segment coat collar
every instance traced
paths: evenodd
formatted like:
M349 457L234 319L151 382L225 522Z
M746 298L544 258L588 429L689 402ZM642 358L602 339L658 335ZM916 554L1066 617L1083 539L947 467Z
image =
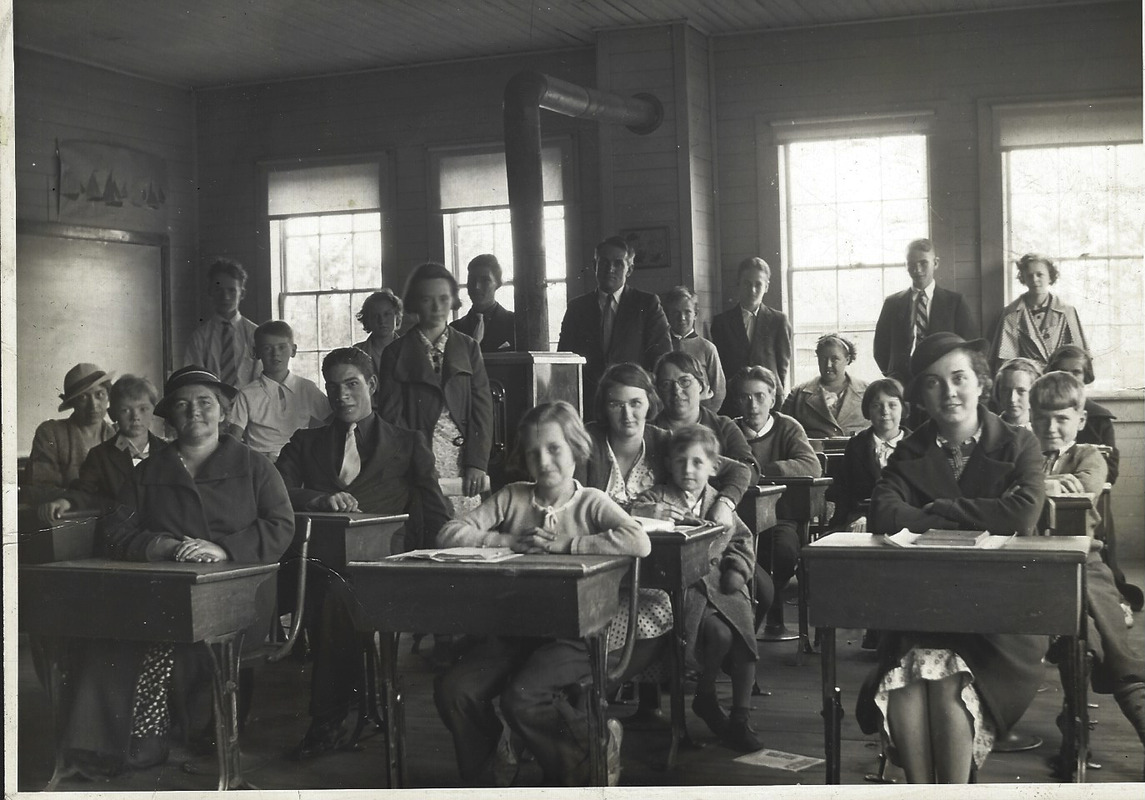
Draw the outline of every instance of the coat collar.
M219 446L200 467L197 477L193 480L180 460L177 443L173 442L155 452L142 464L147 469L141 469L139 480L143 485L168 484L183 484L192 485L196 482L219 481L247 475L251 472L251 450L231 436L225 434L220 436Z
M456 374L473 374L474 370L469 351L461 337L465 335L455 329L451 329L445 346L442 370L439 380L424 352L424 346L414 328L393 343L398 346L393 375L394 379L400 383L423 383L435 386L443 385Z

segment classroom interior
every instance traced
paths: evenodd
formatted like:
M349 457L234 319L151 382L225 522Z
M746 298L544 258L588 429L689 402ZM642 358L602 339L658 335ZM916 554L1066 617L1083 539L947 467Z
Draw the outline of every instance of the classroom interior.
M793 383L813 377L815 336L847 329L868 346L882 296L907 286L906 271L893 255L915 236L929 236L942 260L936 282L962 294L985 335L1014 294L1011 210L1009 154L1024 148L1141 141L1142 7L1136 0L1061 2L1049 0L903 0L852 4L846 0L581 2L498 0L469 4L355 0L258 6L215 0L191 4L13 0L3 48L12 55L5 130L0 252L9 284L4 293L4 418L3 462L5 543L15 540L15 459L27 454L35 424L53 415L62 374L78 360L161 379L179 365L190 334L210 313L203 268L216 256L237 259L250 274L241 312L256 323L296 312L308 321L300 368L316 369L320 352L361 337L351 314L365 291L401 287L414 266L433 259L463 274L470 247L508 241L507 200L482 178L503 163L502 99L510 77L528 70L626 97L653 94L664 114L651 133L542 111L546 177L549 325L559 325L564 300L593 289L592 247L606 235L627 230L652 243L632 285L660 294L681 283L695 289L704 321L733 304L738 262L761 255L775 270L764 302L789 314L796 332ZM864 251L839 244L858 235L827 226L811 232L833 240L834 262L867 271L831 270L829 291L799 267L818 258L793 224L793 167L802 142L921 135L922 219L899 216L894 240ZM1141 173L1126 179L1135 238L1105 237L1101 252L1061 252L1064 268L1103 270L1105 297L1093 300L1104 369L1092 395L1113 412L1122 468L1112 498L1122 563L1137 586L1145 576L1145 334L1142 322ZM380 787L377 744L299 766L282 755L305 729L306 664L287 661L264 671L245 742L258 767L249 778L266 789ZM789 643L761 646L756 719L770 747L819 758L823 755L817 658L800 659ZM360 191L373 220L365 250L327 306L322 286L296 291L287 270L289 217L353 209ZM731 763L732 754L714 744L685 754L672 772L659 769L662 731L625 738L625 785L822 783L822 764L795 772ZM6 736L6 765L18 768L18 790L39 790L52 772L47 700L15 635L5 636L7 698L19 697L18 736ZM457 787L453 754L429 699L432 670L402 644L413 787ZM979 780L1003 783L1047 782L1061 688L1048 667L1045 687L1023 725L1048 742L1035 752L994 757ZM151 174L159 193L143 204L77 202L71 167L110 153ZM1141 782L1141 745L1109 699L1094 698L1092 747L1104 763L1087 774L1090 782ZM170 766L105 785L66 782L61 791L208 789L214 780ZM843 782L856 785L877 771L875 738L860 734L848 706L844 723ZM854 631L840 633L840 681L852 698L871 660ZM308 168L335 175L329 197L305 184ZM798 299L825 291L832 297L801 316ZM14 592L15 560L5 546L5 592ZM1145 621L1138 612L1132 634L1140 648ZM297 179L296 192L274 192Z

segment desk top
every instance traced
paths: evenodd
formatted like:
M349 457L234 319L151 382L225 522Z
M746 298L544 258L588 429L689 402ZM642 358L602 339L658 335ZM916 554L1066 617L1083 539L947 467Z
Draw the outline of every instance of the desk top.
M1053 537L1035 536L991 537L987 542L994 544L993 540L1004 540L1003 545L974 548L945 548L899 547L886 544L879 535L867 533L837 532L821 538L805 547L802 555L809 558L840 554L845 549L847 558L858 559L907 558L912 559L925 558L941 559L966 558L1017 560L1035 557L1042 559L1060 559L1073 562L1084 561L1090 549L1089 538L1084 536L1059 536Z
M759 481L759 486L810 487L828 486L834 481L831 477L792 476L762 476Z
M404 522L409 518L409 514L381 514L362 512L330 512L308 511L295 511L295 518L309 518L316 523L328 523L341 524L348 527L381 523Z
M136 576L152 575L176 581L183 580L189 583L203 584L272 572L278 569L278 563L262 564L240 564L232 562L218 562L210 563L166 561L146 562L125 561L102 558L92 558L31 565L20 565L20 574L58 574L69 573L88 574L101 573L109 575Z
M438 562L419 559L403 559L391 557L379 561L351 562L347 565L350 570L373 574L381 574L400 571L421 573L428 577L435 574L510 576L525 573L531 576L547 576L569 578L594 575L628 567L631 557L614 555L534 554L525 554L500 562L478 563Z
M698 541L705 541L713 537L723 530L723 526L712 521L701 525L686 527L678 527L670 531L649 531L647 534L652 543L654 550L658 544L671 544Z
M808 440L814 451L827 453L844 451L851 438L852 437L840 437L810 438Z
M1082 509L1088 510L1094 506L1094 495L1086 493L1054 494L1047 493L1046 497L1047 503L1051 503L1061 508Z
M760 484L748 487L744 497L748 498L765 497L773 495L777 496L782 495L786 488L786 484L782 483L776 483L770 484L762 483Z

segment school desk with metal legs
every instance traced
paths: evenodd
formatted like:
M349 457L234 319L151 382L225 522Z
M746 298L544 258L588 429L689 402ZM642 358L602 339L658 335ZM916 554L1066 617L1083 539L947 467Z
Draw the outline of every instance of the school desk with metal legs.
M635 560L628 556L571 555L525 555L495 563L441 563L417 560L393 560L349 564L347 570L360 606L364 629L381 631L380 694L387 723L386 752L386 776L390 789L406 785L402 701L396 675L396 634L411 631L581 639L587 644L592 674L588 712L591 772L594 785L607 785L605 750L607 736L605 725L606 641L608 626L619 610L619 589Z
M1094 497L1087 493L1053 495L1047 494L1041 517L1037 528L1055 536L1086 536L1088 512L1094 507Z
M804 548L805 578L808 584L810 622L822 630L822 696L828 784L839 783L842 700L836 683L835 634L837 628L906 631L1056 635L1068 638L1066 740L1077 744L1077 781L1084 781L1088 743L1087 680L1084 657L1086 630L1084 562L1090 546L1087 537L992 537L980 548L938 548L896 547L886 544L880 536L864 533L838 532L825 537ZM937 602L934 587L951 587Z
M671 742L666 761L666 770L674 768L681 741L692 744L687 731L683 684L684 680L686 642L684 601L687 588L701 580L712 569L719 568L711 563L709 552L711 542L724 528L719 524L708 524L700 526L648 533L652 546L652 552L645 560L640 583L643 587L661 589L668 592L673 610L673 632L670 663L671 711Z
M777 518L795 521L797 527L801 551L807 547L811 539L811 520L815 519L821 529L826 523L827 506L826 493L834 481L828 477L787 476L783 477L764 477L760 479L760 486L782 486L785 490L779 500L776 510ZM813 653L808 624L805 582L802 575L802 558L797 562L798 599L799 653ZM776 603L781 604L782 600L777 594Z
M219 790L249 787L241 773L237 717L237 688L241 643L238 634L257 621L256 593L261 585L273 578L279 564L192 563L168 562L139 563L100 559L85 559L19 567L20 628L44 646L49 665L48 691L56 729L56 763L47 790L53 790L63 774L64 762L60 742L63 721L60 717L62 640L70 639L120 639L133 641L202 644L210 653L219 767Z

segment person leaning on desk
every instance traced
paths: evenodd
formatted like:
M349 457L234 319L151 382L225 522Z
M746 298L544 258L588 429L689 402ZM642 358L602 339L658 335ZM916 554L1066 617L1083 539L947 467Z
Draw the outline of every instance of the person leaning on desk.
M108 557L131 561L150 561L272 563L280 558L293 537L294 521L285 485L269 460L219 430L236 389L194 364L172 374L154 413L170 422L178 438L143 461L120 490L116 510L101 523L102 545ZM196 735L207 725L210 688L207 654L191 646L94 639L81 648L63 734L63 745L75 770L88 776L116 774L126 767L140 769L163 763L168 756L168 722L181 722L184 734ZM248 637L261 642L272 617L272 594L260 595L260 620L248 630Z
M956 528L1025 535L1033 530L1045 499L1042 457L1037 440L1029 431L1008 426L980 403L991 384L984 339L965 341L959 335L943 331L924 338L911 356L911 394L931 418L896 448L873 491L869 527L874 534ZM1028 709L1044 674L1045 637L1012 634L892 633L881 636L878 665L860 691L856 716L864 733L882 732L889 756L904 769L913 783L966 783L982 764L996 736L1004 734Z

